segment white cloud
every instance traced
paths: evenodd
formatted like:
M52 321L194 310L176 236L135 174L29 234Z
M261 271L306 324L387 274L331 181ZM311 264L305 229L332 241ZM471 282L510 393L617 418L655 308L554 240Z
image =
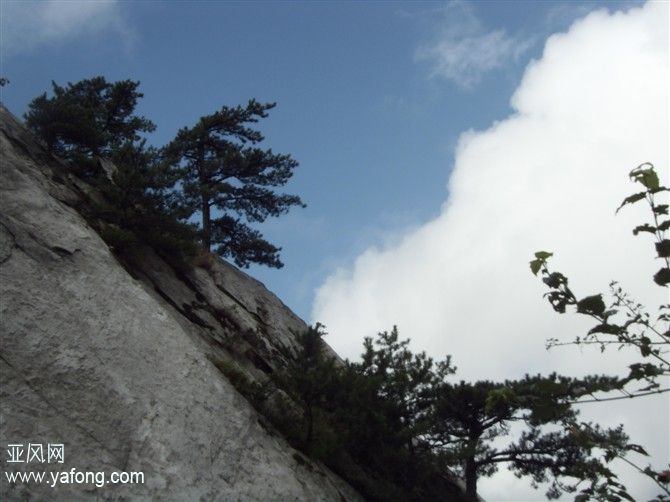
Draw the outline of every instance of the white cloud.
M470 89L480 81L485 73L502 67L517 59L532 46L532 39L510 36L505 30L497 30L486 32L474 12L470 4L460 1L452 1L447 4L442 13L444 17L444 25L437 39L432 43L422 47L416 53L416 59L429 61L431 65L431 77L440 77L453 82L461 88Z
M3 0L1 4L2 16L2 27L1 34L3 50L10 56L73 40L80 36L89 36L107 32L113 32L119 35L123 43L127 45L132 37L120 10L120 4L117 0L81 1L50 0L41 2L33 1L9 1Z
M458 377L468 379L516 378L527 372L578 374L623 372L630 354L615 352L580 351L573 347L544 351L544 341L551 336L570 340L590 327L591 323L574 315L558 316L543 299L544 286L529 273L528 262L535 250L545 249L557 253L551 264L568 275L576 293L584 295L607 290L610 280L616 279L643 304L653 307L667 300L667 292L652 284L651 277L656 270L652 240L646 236L633 237L630 229L649 217L643 207L631 207L614 216L614 208L637 187L628 182L627 173L643 161L653 161L668 183L668 3L655 2L624 12L597 11L574 23L567 32L550 36L540 60L531 63L511 100L513 115L483 131L467 131L461 135L449 184L449 196L439 217L406 234L397 244L378 249L367 249L350 267L336 270L317 291L312 318L325 323L329 331L328 342L342 355L355 359L361 351L362 338L398 324L401 334L412 339L415 350L426 350L435 357L452 354L459 369ZM668 395L584 408L585 415L608 426L623 422L633 439L651 450L656 466L670 459ZM528 482L505 474L481 485L485 500L537 500L541 494L529 495ZM652 494L640 476L630 474L625 480L641 498Z

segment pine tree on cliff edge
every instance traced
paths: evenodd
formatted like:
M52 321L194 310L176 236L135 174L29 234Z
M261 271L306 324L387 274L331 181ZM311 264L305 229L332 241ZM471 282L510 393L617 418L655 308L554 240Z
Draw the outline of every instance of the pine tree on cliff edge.
M248 223L259 223L270 217L287 213L292 206L306 207L298 196L276 193L272 187L283 186L289 181L298 162L289 155L279 154L256 147L264 138L262 133L247 126L267 116L276 103L261 104L252 98L245 107L222 107L220 111L201 117L195 126L181 129L165 151L166 157L179 173L182 203L191 215L200 213L202 248L208 251L214 246L217 254L231 257L238 266L246 267L253 262L279 268L283 266L279 256L280 249L264 239L260 232L250 227Z
M32 100L25 116L27 127L46 143L47 148L52 152L71 161L80 163L95 156L110 157L114 152L125 145L134 144L141 140L140 134L155 131L155 125L145 117L134 114L138 100L144 96L138 90L140 82L128 80L109 83L102 75L74 83L69 83L64 88L52 81L53 96L48 98L46 92Z

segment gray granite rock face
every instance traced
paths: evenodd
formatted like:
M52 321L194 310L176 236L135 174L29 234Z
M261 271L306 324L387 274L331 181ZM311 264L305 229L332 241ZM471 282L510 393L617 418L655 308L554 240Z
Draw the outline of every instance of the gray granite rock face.
M234 362L253 379L261 381L280 368L295 346L294 332L304 329L306 325L258 282L222 261L212 260L207 267L178 272L149 250L133 278L76 209L92 192L90 187L68 175L58 161L48 156L5 109L1 107L0 222L0 447L1 459L0 500L252 500L275 501L304 500L361 500L352 488L323 466L312 463L290 447L282 437L264 427L253 409L209 359L221 357ZM80 472L116 472L143 472L144 484L51 484L50 473L67 472ZM42 444L46 452L47 444L64 444L64 463L8 463L8 444ZM8 483L7 472L48 472L44 482Z

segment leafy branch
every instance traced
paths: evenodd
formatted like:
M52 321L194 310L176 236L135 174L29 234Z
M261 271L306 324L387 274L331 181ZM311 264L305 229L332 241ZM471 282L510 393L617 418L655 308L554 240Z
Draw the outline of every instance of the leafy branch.
M539 250L530 262L531 272L542 279L549 289L545 296L555 311L562 314L569 308L598 322L583 336L578 336L571 342L562 342L555 338L547 340L547 348L565 345L597 345L603 353L607 347L614 345L619 349L632 348L639 351L643 361L629 365L629 375L608 391L618 390L624 395L600 398L593 394L591 399L576 399L572 404L618 400L668 392L670 388L661 388L659 381L670 375L670 328L670 304L660 305L658 314L654 319L642 305L636 302L615 282L610 283L610 297L606 304L602 294L579 297L570 289L568 279L564 274L549 269L548 262L553 253ZM653 164L643 163L629 173L631 180L642 185L643 190L625 198L615 212L629 205L645 200L651 210L652 220L635 227L632 234L650 233L655 241L656 259L662 260L662 266L653 276L654 283L665 288L670 284L670 241L666 237L666 232L670 227L668 215L668 204L659 203L657 194L670 191L667 187L661 185ZM642 468L625 457L629 451L647 455L642 447L628 444L625 451L611 450L606 455L607 462L617 457L653 480L669 496L667 485L670 481L670 471L655 472L651 467ZM613 477L606 476L606 483L593 484L575 500L588 500L592 497L608 500L632 500ZM632 381L646 381L646 386L631 392L624 388ZM587 424L582 424L586 433L592 432ZM670 500L663 494L655 500Z

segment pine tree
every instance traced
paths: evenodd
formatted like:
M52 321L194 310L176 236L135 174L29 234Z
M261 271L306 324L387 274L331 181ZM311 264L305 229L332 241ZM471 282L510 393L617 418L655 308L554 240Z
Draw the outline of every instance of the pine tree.
M92 199L86 212L105 240L118 253L126 256L145 245L152 247L164 257L181 263L196 252L196 232L192 225L182 221L189 216L182 213L173 188L177 179L162 161L160 150L147 144L141 133L154 131L155 125L145 117L134 114L138 101L144 95L138 91L139 82L126 80L110 83L103 77L99 76L62 87L52 82L53 96L48 98L46 92L32 101L25 116L28 127L44 141L52 152L68 160L74 172L87 178L99 188L104 197ZM101 157L113 163L100 163L96 157Z
M332 394L332 388L337 378L337 372L334 358L326 353L323 338L325 332L319 323L296 335L298 346L295 358L291 358L285 372L280 378L282 385L299 403L303 411L304 435L301 439L301 446L308 450L312 447L317 409L323 405L325 399Z
M99 76L62 87L52 81L53 96L48 98L46 92L31 101L28 112L25 116L27 126L44 141L50 151L69 160L82 163L96 156L109 157L113 151L128 143L133 144L140 140L140 133L153 131L156 127L149 119L134 114L138 99L144 96L138 90L139 82L128 80L108 83L104 77Z
M596 425L577 422L578 413L571 404L581 396L618 387L622 384L617 378L598 376L575 379L553 374L548 376L526 376L523 380L498 382L485 381L452 383L442 382L429 389L433 396L426 401L432 412L431 428L426 435L436 452L443 457L446 464L457 469L466 482L466 493L470 500L477 500L477 482L480 477L493 475L501 464L505 465L517 475L531 477L534 486L541 482L552 482L546 496L556 498L563 492L574 492L581 481L590 481L589 489L595 489L604 478L611 489L620 494L626 489L617 482L615 476L599 458L598 454L616 455L636 447L627 443L627 438L621 427L605 430ZM516 423L515 432L509 427Z
M162 161L160 150L154 147L146 146L146 141L141 141L136 144L127 143L111 153L111 160L116 168L110 179L100 183L99 187L105 198L93 202L96 216L107 224L102 232L103 236L121 254L147 244L158 253L172 263L181 263L197 254L197 233L194 224L186 222L174 188L175 182L174 175Z
M180 174L182 203L191 215L199 213L201 225L201 240L203 249L209 251L214 244L217 254L232 257L238 266L246 267L252 262L279 268L283 265L279 257L279 249L267 241L249 224L262 222L271 216L275 217L285 213L293 206L305 207L298 196L276 193L273 188L285 185L293 175L293 170L298 164L291 156L273 153L270 149L265 150L255 146L264 140L263 134L249 126L268 116L268 110L274 108L275 103L262 104L253 99L244 107L222 107L220 111L201 117L195 126L181 129L166 149L166 157Z
M377 394L393 406L386 407L387 411L392 410L390 419L394 424L394 437L411 452L427 426L427 417L422 407L425 392L444 381L447 377L456 371L451 365L451 358L447 357L443 362L436 363L424 352L414 353L409 349L410 339L400 339L398 329L395 325L391 331L380 332L375 340L369 337L364 338L364 349L361 362L358 366L360 372L377 386Z

